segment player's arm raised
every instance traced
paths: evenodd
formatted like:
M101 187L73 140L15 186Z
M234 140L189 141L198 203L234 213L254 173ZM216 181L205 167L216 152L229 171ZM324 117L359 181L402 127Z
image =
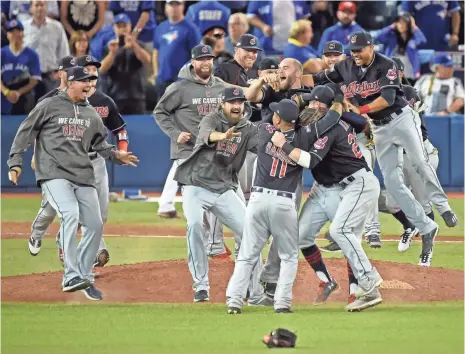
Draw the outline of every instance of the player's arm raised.
M239 136L240 133L235 132L235 127L230 128L225 132L220 132L216 131L216 121L212 116L208 115L202 119L199 128L199 132L198 139L196 144L201 143L206 144L204 145L212 146L219 141L230 139L234 136Z
M302 76L302 81L303 85L307 86L312 87L330 82L333 83L339 83L345 81L340 73L341 67L342 62L341 62L334 65L332 69L327 69L316 74L311 75L307 74Z

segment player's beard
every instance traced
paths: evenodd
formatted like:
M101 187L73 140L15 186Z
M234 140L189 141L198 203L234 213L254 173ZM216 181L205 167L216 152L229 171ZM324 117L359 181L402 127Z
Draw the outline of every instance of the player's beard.
M213 66L209 66L207 72L206 67L201 67L195 70L196 75L202 79L204 80L209 79L213 72Z
M299 117L300 125L302 126L306 126L315 122L324 117L327 111L317 108L306 107L300 114Z
M235 125L242 119L244 111L240 108L234 108L236 107L232 108L231 108L229 112L225 112L225 114L230 122L234 124L232 125Z

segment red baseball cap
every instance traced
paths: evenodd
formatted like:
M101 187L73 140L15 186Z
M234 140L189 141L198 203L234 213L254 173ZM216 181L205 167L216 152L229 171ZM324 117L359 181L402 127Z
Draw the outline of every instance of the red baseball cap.
M338 11L349 12L356 12L356 6L354 2L348 1L343 1L339 4L338 9Z

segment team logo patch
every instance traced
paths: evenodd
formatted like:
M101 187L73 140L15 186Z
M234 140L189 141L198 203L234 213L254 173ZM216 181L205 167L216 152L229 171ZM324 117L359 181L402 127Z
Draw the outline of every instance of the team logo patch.
M357 35L355 35L351 38L350 42L351 40L351 43L356 43L357 37Z
M70 60L70 64L75 65L75 59L74 58Z
M392 69L389 69L386 75L387 78L392 81L396 79L397 77L397 69L395 65L394 66Z
M252 45L255 45L256 43L256 41L253 37L250 41L251 46Z
M314 143L314 147L319 150L323 149L324 148L327 141L328 141L328 137L326 136L324 137L319 139Z
M328 47L330 49L335 49L335 43L330 43Z
M92 60L91 56L87 56L86 59L87 62L91 62Z
M201 50L202 52L203 53L208 53L208 49L205 45L204 48L203 46Z
M89 73L87 69L88 68L83 68L83 73L88 74Z
M233 92L234 95L237 96L239 95L239 90L236 88Z

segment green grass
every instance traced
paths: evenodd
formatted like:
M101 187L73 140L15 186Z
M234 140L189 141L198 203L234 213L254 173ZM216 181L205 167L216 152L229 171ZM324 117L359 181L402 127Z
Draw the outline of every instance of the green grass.
M185 227L185 219L179 219L171 220L163 219L157 216L158 203L129 201L127 202L111 203L109 213L108 223L113 224L135 224L159 226L172 226ZM2 222L7 221L32 222L40 206L40 198L20 198L16 199L10 198L1 198L2 213L1 218ZM463 199L450 199L451 206L459 217L460 222L458 226L454 228L450 228L446 227L441 217L436 212L436 219L440 227L440 236L464 236L464 204ZM402 232L402 226L390 215L380 213L381 230L384 235L400 235ZM182 215L182 207L181 203L176 203L176 208ZM322 229L324 233L328 226Z
M152 261L171 259L183 259L187 258L186 240L182 238L143 238L109 237L106 240L111 256L111 261L109 265L138 263ZM1 275L5 276L56 271L61 271L62 267L58 261L55 242L52 237L44 240L40 254L35 257L29 255L26 239L2 239L2 264ZM421 243L414 243L409 251L404 253L398 253L396 242L385 242L382 248L376 250L369 248L365 243L364 247L370 259L391 261L395 262L417 264L421 248ZM438 243L435 247L433 266L460 270L464 270L463 255L463 243ZM324 258L342 257L342 253L323 253ZM232 250L233 244L233 239L226 240ZM322 240L319 245L326 244ZM268 249L264 249L265 257Z
M139 305L111 305L103 304L87 305L3 304L2 315L3 336L1 345L3 353L14 354L34 353L39 354L85 353L116 354L138 353L143 354L163 353L196 354L216 353L225 354L270 353L261 341L263 335L278 327L282 327L297 331L297 349L286 349L286 353L329 353L386 354L399 353L412 354L463 353L463 334L464 330L463 303L383 305L361 313L345 313L341 303L318 308L310 306L296 306L294 315L273 314L270 308L245 308L243 314L234 316L225 314L225 305L181 305L161 304Z

